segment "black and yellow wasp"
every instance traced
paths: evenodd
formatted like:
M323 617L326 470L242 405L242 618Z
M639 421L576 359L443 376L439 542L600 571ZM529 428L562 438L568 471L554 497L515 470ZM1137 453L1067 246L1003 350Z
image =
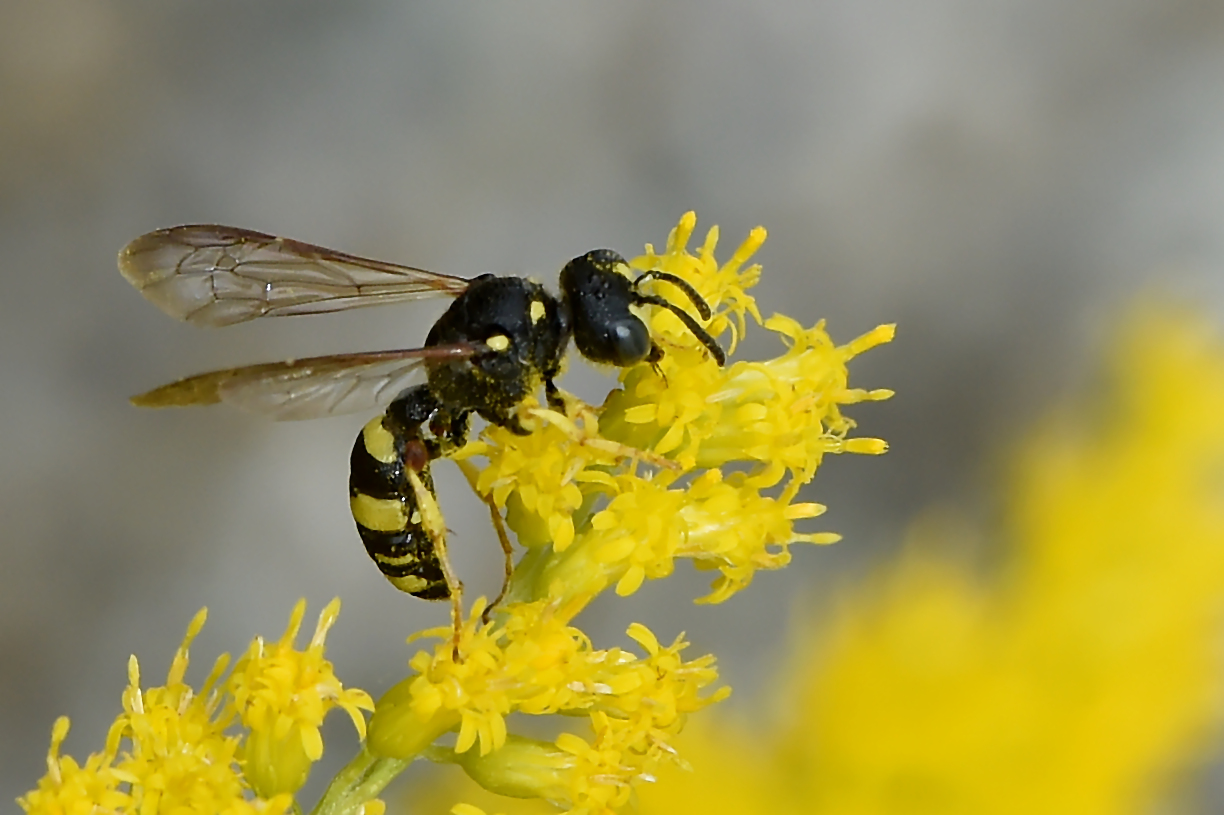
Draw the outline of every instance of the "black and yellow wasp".
M196 325L218 327L264 317L312 314L443 296L455 298L419 348L322 356L232 368L185 378L132 398L137 406L160 407L224 403L286 421L386 409L361 430L351 454L350 504L357 527L368 553L394 587L431 601L449 598L458 620L460 585L446 558L444 527L428 465L465 444L472 413L521 435L528 433L515 410L542 385L551 407L565 409L556 383L571 337L582 355L593 362L623 367L645 362L656 364L664 354L631 306L652 305L672 311L721 365L726 361L721 348L692 315L659 295L641 292L641 283L652 278L670 282L686 295L703 321L711 318L709 306L687 282L663 271L649 271L634 279L624 258L609 250L596 250L571 260L560 272L560 298L535 282L518 277L487 274L468 279L365 258L285 238L219 225L190 225L158 230L137 238L121 250L118 261L121 274L163 312ZM507 557L509 545L494 507L494 517Z

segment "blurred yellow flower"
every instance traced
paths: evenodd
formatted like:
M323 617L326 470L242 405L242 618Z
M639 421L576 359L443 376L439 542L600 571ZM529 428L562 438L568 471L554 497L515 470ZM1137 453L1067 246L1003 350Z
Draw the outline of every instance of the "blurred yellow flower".
M131 810L133 798L122 786L126 781L111 765L111 758L103 753L93 753L82 767L71 756L60 756L60 748L69 731L69 719L60 716L53 726L51 744L47 757L48 773L40 780L37 788L17 801L26 812L53 815L86 815L98 811L105 812Z
M372 707L363 691L343 691L322 656L323 639L339 608L336 601L325 609L315 636L305 652L294 651L292 643L304 612L304 602L298 603L285 636L269 654L259 637L227 681L222 682L230 657L223 653L198 692L183 681L189 662L188 647L205 623L206 611L197 613L173 658L165 686L142 688L138 662L134 656L129 660L129 685L123 694L123 711L110 728L104 752L92 754L83 766L58 753L69 728L66 717L55 722L48 759L48 774L39 783L39 787L18 801L27 812L66 815L101 813L222 813L230 815L287 813L293 808L292 788L264 789L259 780L275 776L277 769L260 765L262 760L281 758L276 749L258 748L258 756L252 756L251 739L265 729L283 739L291 735L301 744L303 710L320 714L338 704L347 705L356 722L362 718L356 707ZM232 732L239 711L255 722L246 734ZM292 776L305 781L304 771L295 765Z
M917 528L908 557L847 600L826 630L800 636L788 681L773 694L784 713L770 728L700 727L681 741L694 773L671 772L666 782L644 790L642 812L991 813L1115 813L1151 811L1196 762L1219 729L1220 637L1224 571L1224 346L1201 320L1175 311L1148 311L1132 316L1112 354L1109 396L1085 411L1061 411L1043 424L1018 451L1005 535L1013 548L995 578L986 582L960 561L935 554L948 527L930 523Z

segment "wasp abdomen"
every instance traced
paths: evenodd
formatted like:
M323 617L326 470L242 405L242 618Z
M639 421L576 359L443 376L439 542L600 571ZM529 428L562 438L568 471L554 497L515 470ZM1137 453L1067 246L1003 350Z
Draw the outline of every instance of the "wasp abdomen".
M370 421L357 437L350 459L350 507L359 532L368 553L388 580L397 588L422 599L439 600L449 597L450 593L430 528L440 528L441 522L428 465L431 457L429 446L421 436L421 421L403 415L403 404L398 400L385 414Z

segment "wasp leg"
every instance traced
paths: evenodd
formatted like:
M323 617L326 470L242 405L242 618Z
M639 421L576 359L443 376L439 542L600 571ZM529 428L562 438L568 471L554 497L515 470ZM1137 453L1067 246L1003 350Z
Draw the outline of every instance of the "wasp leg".
M466 444L470 425L471 410L454 411L440 407L429 419L429 427L435 438L426 443L431 444L431 458L447 457Z
M545 381L545 388L546 402L549 408L568 417L573 417L590 408L577 396L558 387L551 379Z
M682 469L678 463L658 454L602 438L586 428L597 425L597 417L589 406L583 405L576 416L584 421L582 428L569 417L554 410L542 408L533 408L526 411L527 414L556 426L576 443L587 447L605 452L615 457L631 459L669 470L677 470Z
M468 460L455 460L457 465L467 481L474 494L489 507L492 521L504 554L504 576L500 592L486 607L482 615L482 622L487 624L492 612L507 595L513 575L513 548L499 509L491 496L484 496L477 487L479 472Z
M433 493L414 470L407 470L407 479L415 497L419 513L419 524L432 541L432 548L444 579L451 606L453 637L452 641L454 662L461 662L460 643L463 623L462 596L463 585L454 572L447 553L445 523L439 506Z
M350 502L353 516L368 553L393 586L422 599L451 601L456 657L462 622L461 587L447 556L445 523L435 496L428 465L466 433L466 414L437 418L442 407L424 386L408 389L390 405L384 415L370 421L359 434L352 451L350 477ZM434 418L447 432L440 437L427 438L422 428Z
M645 360L651 367L655 374L662 380L665 387L669 385L667 377L660 364L664 356L664 352L660 346L652 341L650 353Z
M504 554L504 573L503 582L499 593L485 609L482 614L482 622L488 624L491 613L501 602L507 594L513 574L514 566L512 545L508 537L504 522L499 510L492 498L488 497L483 499L490 510L491 518Z
M569 413L564 394L551 378L547 378L544 383L546 400L547 404L553 409L566 414Z

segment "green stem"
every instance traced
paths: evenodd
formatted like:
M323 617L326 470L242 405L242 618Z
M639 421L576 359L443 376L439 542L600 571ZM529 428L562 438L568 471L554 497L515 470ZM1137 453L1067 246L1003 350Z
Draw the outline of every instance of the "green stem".
M456 764L460 761L452 749L436 745L432 745L421 753L422 757L434 763L445 764Z
M364 747L351 762L337 774L314 809L311 815L351 815L360 811L361 806L374 798L397 776L410 764L415 757L397 759L374 757Z
M529 548L516 564L507 595L503 601L503 605L521 602L530 602L536 598L536 582L540 571L548 561L552 553L552 546Z

